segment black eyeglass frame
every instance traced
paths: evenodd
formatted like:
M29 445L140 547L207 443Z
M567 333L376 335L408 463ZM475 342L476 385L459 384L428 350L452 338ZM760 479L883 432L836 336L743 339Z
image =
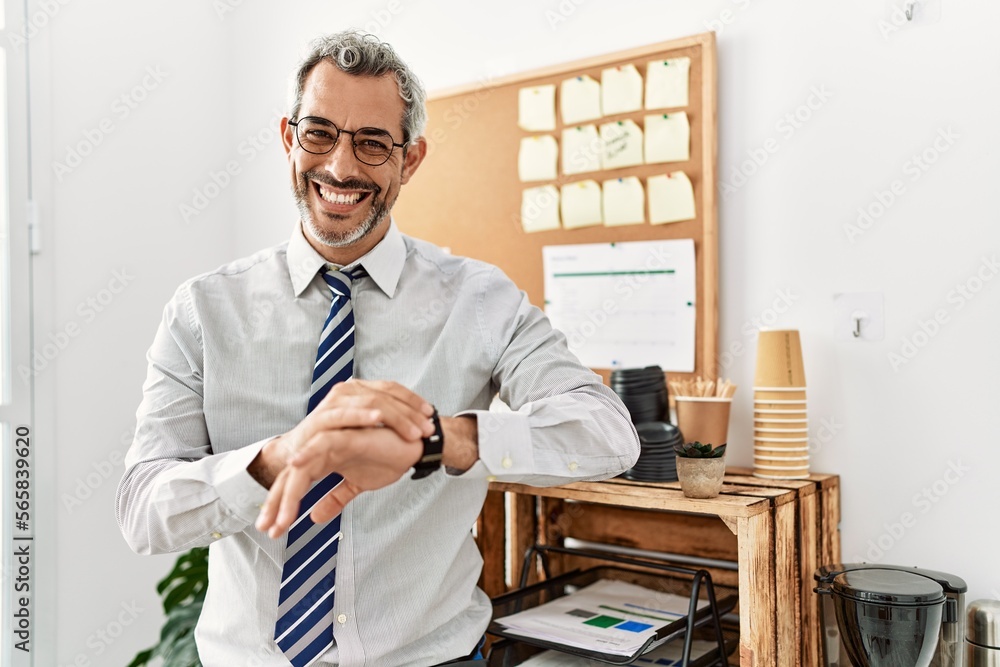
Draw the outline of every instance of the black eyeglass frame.
M401 143L394 142L390 133L380 128L366 127L353 131L349 131L338 127L332 122L324 118L313 116L308 116L295 120L289 120L288 124L295 128L296 141L303 150L313 155L326 155L335 149L342 133L351 136L352 152L358 161L369 166L380 166L386 163L391 157L395 147L402 148L405 157L405 150L409 143L408 139ZM374 163L368 162L359 156L357 150L357 145L353 139L357 132L371 131L384 134L390 139L391 147L383 162ZM320 124L336 130L336 134L330 148L321 152L311 151L304 146L299 135L298 127L301 122L306 120L318 121Z

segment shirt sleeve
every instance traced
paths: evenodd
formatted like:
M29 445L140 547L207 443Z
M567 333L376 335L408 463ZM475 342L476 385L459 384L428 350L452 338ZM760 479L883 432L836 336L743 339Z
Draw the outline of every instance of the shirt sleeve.
M465 474L539 486L552 486L580 480L598 480L613 477L632 467L639 455L638 437L627 410L615 393L569 351L564 334L553 329L545 315L497 268L487 278L477 306L481 333L497 361L492 375L502 401L512 408L511 412L476 410L460 413L477 417L480 460Z
M165 309L163 318L148 354L148 369L133 442L125 460L126 471L117 489L116 512L118 523L130 547L139 554L169 553L207 545L220 538L243 530L253 523L268 492L246 470L268 439L220 455L212 452L203 411L203 343L192 312L189 287L185 285L180 288Z

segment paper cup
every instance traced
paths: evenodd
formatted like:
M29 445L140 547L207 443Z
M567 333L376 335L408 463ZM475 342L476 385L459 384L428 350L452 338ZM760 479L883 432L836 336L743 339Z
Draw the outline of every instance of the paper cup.
M757 359L755 377L755 386L770 387L804 387L806 384L800 338L798 330L761 330L758 336Z
M805 403L807 398L805 389L797 389L786 391L775 389L754 388L754 397L755 401L762 401L767 400L783 402L793 401Z
M790 447L774 446L772 443L767 445L758 445L754 447L754 452L763 455L771 455L771 453L776 452L781 455L789 453L805 456L809 454L809 447Z
M809 439L799 434L773 434L762 435L754 434L754 441L755 445L772 446L784 446L807 447Z
M758 411L777 414L801 413L801 418L807 417L807 405L803 402L794 402L784 403L776 401L761 401L759 402L755 400L754 405L754 412Z
M768 459L762 461L755 456L754 469L759 470L771 471L772 475L774 471L783 472L793 472L797 473L808 472L809 469L808 460L774 460Z
M804 471L790 471L786 473L779 473L775 474L775 471L763 470L754 469L752 476L763 479L786 480L792 480L809 479L810 477L808 470Z
M717 446L728 443L728 429L732 398L699 397L675 396L678 426L686 443L697 442Z
M780 463L773 463L770 465L783 465L790 461L798 461L800 465L806 465L810 458L808 452L796 451L791 451L771 450L765 451L755 450L754 455L755 463L767 465L769 461L776 461Z
M773 428L762 429L759 425L755 425L754 434L754 438L767 441L770 438L808 438L808 431L790 431Z

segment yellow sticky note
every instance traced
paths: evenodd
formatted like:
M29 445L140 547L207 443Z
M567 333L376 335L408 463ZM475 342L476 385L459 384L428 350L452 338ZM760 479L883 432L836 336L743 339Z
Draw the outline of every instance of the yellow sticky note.
M638 165L643 163L643 131L631 118L626 120L602 124L600 130L603 147L601 158L602 169L611 169Z
M600 160L603 147L595 125L586 125L563 130L562 137L562 172L568 175L601 170L601 164Z
M596 181L587 180L564 185L561 189L561 214L563 226L568 229L597 225L601 224L603 220L602 205L602 188Z
M649 115L645 117L644 124L645 150L645 159L647 163L658 163L690 160L690 128L687 115L684 111L666 114Z
M642 76L632 63L621 67L604 69L602 73L601 88L602 111L605 116L634 111L642 109L643 85Z
M685 57L651 61L647 65L645 98L646 108L651 109L682 107L688 106L690 58Z
M552 184L540 187L525 189L522 194L521 217L522 228L529 233L556 229L560 228L559 207L559 192Z
M550 135L537 136L522 138L518 158L518 167L519 177L522 182L545 180L554 180L557 176L558 146L556 139Z
M601 117L601 84L589 76L580 76L562 81L560 85L560 105L563 124L576 124Z
M519 117L518 126L528 131L545 131L554 130L556 126L555 105L555 85L545 85L541 86L524 88L519 90Z
M644 209L645 208L643 185L636 176L604 181L602 195L604 224L608 226L614 226L643 223L645 219Z
M676 171L666 175L651 176L647 181L650 213L650 221L653 225L694 219L696 215L695 201L692 184L684 171Z

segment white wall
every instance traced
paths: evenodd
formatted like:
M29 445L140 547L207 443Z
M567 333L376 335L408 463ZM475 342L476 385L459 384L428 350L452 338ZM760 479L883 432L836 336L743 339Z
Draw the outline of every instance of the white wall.
M273 112L282 110L290 72L310 36L348 26L377 28L408 60L432 90L719 28L719 166L722 182L740 186L720 199L720 351L725 371L741 386L731 430L734 462L748 464L755 320L802 330L815 439L814 469L842 475L844 556L931 567L966 577L972 598L1000 595L1000 574L995 569L1000 494L993 479L1000 459L990 417L1000 393L994 386L1000 355L994 342L1000 321L1000 281L989 281L961 308L952 289L994 271L982 262L1000 250L994 194L1000 171L994 156L1000 133L994 110L1000 101L1000 67L992 37L1000 7L984 0L961 3L921 0L917 21L883 37L878 21L892 19L890 2L809 3L740 1L684 2L513 0L502 5L426 0L345 3L301 2L281 8L226 0L174 3L95 0L62 6L30 43L34 59L35 175L46 228L46 251L40 259L39 340L75 321L81 331L39 376L39 412L52 443L40 456L56 463L50 496L58 550L53 554L57 663L69 664L80 655L98 665L123 664L156 637L161 618L153 586L174 558L141 559L127 550L113 519L113 496L121 465L78 506L67 508L61 500L111 457L123 454L145 371L144 357L164 303L182 279L286 238L295 217ZM835 333L833 294L844 291L879 291L885 295L886 339L877 343L841 339ZM52 167L105 116L115 129L61 182ZM90 322L77 310L122 268L135 278ZM111 105L158 65L167 75L125 119ZM847 227L897 179L904 189L883 215L851 239ZM122 604L134 601L145 611L99 656L97 632L116 622ZM939 131L950 129L957 139L914 181L906 161L932 147ZM778 125L817 89L830 94L792 134ZM733 173L772 137L779 148L742 185ZM225 166L232 161L240 172L208 202L193 200ZM889 357L915 336L922 348L894 368ZM922 337L921 325L941 310L947 319L932 336ZM784 293L792 303L779 316L770 308ZM186 221L180 205L206 205ZM919 496L936 485L940 496L932 503ZM905 512L912 525L895 529Z

